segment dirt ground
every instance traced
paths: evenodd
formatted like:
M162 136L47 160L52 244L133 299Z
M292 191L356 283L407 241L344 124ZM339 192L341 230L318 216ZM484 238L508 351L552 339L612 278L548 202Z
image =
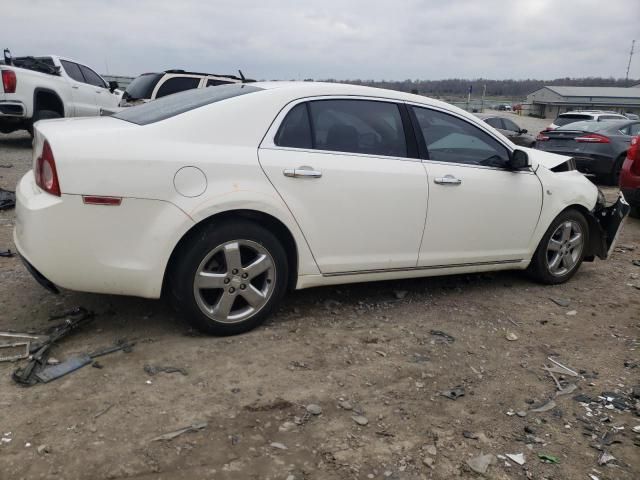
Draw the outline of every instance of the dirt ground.
M633 398L632 387L640 385L640 268L631 262L640 258L640 220L629 218L613 258L586 264L569 284L553 287L536 285L519 273L469 275L311 289L290 294L278 313L263 328L230 339L197 335L161 301L67 292L55 297L35 283L17 258L0 258L0 330L41 332L51 325L49 315L81 305L96 312L95 321L61 342L51 354L58 359L112 345L118 338L138 342L131 353L118 352L98 359L103 368L87 367L51 383L23 389L12 382L11 373L19 364L0 363L0 479L336 479L421 479L478 478L466 462L484 454L524 454L524 465L495 456L484 476L497 479L640 479L640 436L631 430L640 424L638 398ZM0 166L0 188L11 189L31 165L30 139L24 134L0 135ZM579 377L555 373L563 388L575 383L576 391L555 397L556 385L542 368L550 357L579 372ZM13 210L0 212L0 250L12 248ZM199 422L208 422L205 428L165 441L151 441L154 437ZM145 373L145 365L179 367L188 373ZM453 400L441 394L460 385L465 395ZM540 413L532 411L552 398L556 406ZM604 466L597 463L604 451L616 458ZM305 413L310 403L321 407L321 415ZM538 454L552 455L558 463L543 463ZM550 300L568 301L564 308ZM607 391L608 400L597 397Z

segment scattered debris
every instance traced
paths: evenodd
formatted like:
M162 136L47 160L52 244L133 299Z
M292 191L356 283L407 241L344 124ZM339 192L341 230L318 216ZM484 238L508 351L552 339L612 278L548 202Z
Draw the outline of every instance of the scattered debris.
M128 343L120 341L114 346L104 348L90 353L86 353L72 357L56 365L52 365L41 369L33 375L42 383L47 383L73 372L93 362L93 359L102 356L119 351L130 352L135 343Z
M442 331L438 330L430 330L430 334L435 337L438 337L434 340L438 343L445 343L450 344L454 342L456 338Z
M94 418L98 418L108 412L113 406L113 404L109 404L109 405L94 415Z
M322 412L322 407L316 404L310 404L305 407L307 412L313 415L320 415Z
M11 191L5 190L0 187L0 210L10 209L15 207L15 193Z
M469 467L475 472L483 475L487 472L488 468L491 464L495 463L496 459L495 455L489 454L474 457L466 462Z
M62 319L68 319L66 318L72 319L75 317L83 317L88 315L91 313L85 307L79 306L74 308L67 311L55 314L51 314L48 319L50 321Z
M248 411L253 412L261 412L277 410L284 410L294 406L293 403L290 402L281 398L276 398L274 401L266 403L257 401L249 405L244 406L243 408Z
M424 465L432 469L435 463L435 459L431 457L427 456L426 456L424 457L423 457L422 461Z
M37 453L41 455L47 454L51 452L51 450L49 446L45 444L44 444L37 446Z
M190 432L195 432L204 429L209 425L205 420L201 422L196 422L186 427L181 428L177 430L161 435L151 439L150 441L169 441L185 433Z
M612 455L606 452L602 452L602 453L598 459L598 465L605 465L617 459Z
M514 333L512 332L508 332L505 336L505 338L509 341L514 341L518 340L518 336Z
M565 370L567 374L577 377L580 375L575 371L567 367L556 360L548 356L548 360L555 364L557 366Z
M545 463L557 464L560 463L558 457L551 455L542 453L538 453L538 457Z
M632 264L636 266L640 266L640 259L638 260L634 260L633 259Z
M361 415L355 415L351 417L354 422L361 426L366 426L369 422L367 418Z
M464 387L460 386L457 386L452 389L441 392L441 395L453 400L456 400L461 397L465 395L465 391Z
M524 465L526 461L523 453L519 453L517 454L505 454L506 457L519 465Z
M288 446L287 448L286 445L283 444L278 442L273 442L269 445L273 448L279 449L282 450L288 450Z
M349 411L353 409L353 405L348 401L344 400L340 400L342 401L339 401L338 406L343 409Z
M467 431L463 431L462 433L465 438L469 439L473 439L475 440L479 438L477 434L473 432Z
M569 299L559 298L549 297L549 299L557 305L564 308L568 307L570 305L570 301Z
M530 409L529 412L540 413L545 412L551 410L556 407L556 402L553 400L549 400L549 401L538 407Z
M143 369L148 375L153 376L157 374L162 372L167 373L179 373L183 375L183 376L187 376L188 374L186 370L182 368L175 367L169 366L159 366L145 365Z
M0 168L12 168L15 166L12 164L0 164Z
M11 258L15 256L15 254L9 249L5 250L7 251L0 251L0 257L9 258Z
M567 314L565 315L569 316L573 316L577 315L577 311L575 310L571 310L565 313Z
M565 387L561 388L557 393L556 391L556 396L567 395L572 393L578 388L576 384L570 384Z

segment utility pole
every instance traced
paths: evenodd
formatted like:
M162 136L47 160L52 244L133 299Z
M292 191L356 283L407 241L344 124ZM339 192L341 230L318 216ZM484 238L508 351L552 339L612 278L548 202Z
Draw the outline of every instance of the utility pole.
M631 63L632 57L634 53L635 40L632 40L631 50L630 51L629 60L626 72L625 85L626 86L628 87L629 72Z
M484 84L483 87L483 91L481 101L481 107L480 112L484 112L484 101L486 93L486 84Z

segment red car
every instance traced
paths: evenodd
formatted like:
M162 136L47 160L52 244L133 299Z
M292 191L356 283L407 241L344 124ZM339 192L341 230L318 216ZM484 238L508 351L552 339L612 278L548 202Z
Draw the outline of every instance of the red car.
M630 148L628 149L626 160L624 161L620 175L620 187L627 201L632 208L631 215L640 218L640 136L637 136L632 139Z

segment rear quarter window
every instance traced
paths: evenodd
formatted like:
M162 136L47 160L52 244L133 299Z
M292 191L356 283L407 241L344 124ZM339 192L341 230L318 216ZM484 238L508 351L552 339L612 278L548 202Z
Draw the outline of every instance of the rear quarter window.
M233 84L229 85L222 85L215 88L194 89L168 96L142 105L126 108L112 117L140 125L145 125L157 122L204 106L231 98L264 90L261 88L244 84Z
M133 80L127 87L123 96L127 99L150 99L153 91L159 80L162 78L163 74L159 73L150 73L141 75Z

